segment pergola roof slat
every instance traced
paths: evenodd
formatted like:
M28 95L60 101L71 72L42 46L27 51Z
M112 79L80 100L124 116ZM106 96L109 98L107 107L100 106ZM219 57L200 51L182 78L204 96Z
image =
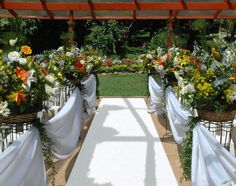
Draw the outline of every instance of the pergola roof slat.
M164 19L168 18L179 19L207 19L226 18L236 19L236 0L211 0L207 1L191 0L168 0L164 1L156 0L158 1L150 0L126 0L122 1L108 0L110 1L87 0L75 1L71 0L71 2L60 0L54 1L40 0L28 1L26 2L22 0L6 0L0 2L0 9L6 9L12 16L17 17L27 18L50 19L69 19L68 12L72 11L77 12L73 19L143 19ZM172 11L171 15L164 15L157 13L163 11ZM149 15L147 11L156 11L157 15ZM91 15L84 15L79 13L85 11L89 11ZM12 17L8 14L1 13L0 16L3 17ZM39 15L38 11L42 11L46 12L46 15ZM30 15L24 14L23 10L27 11L31 10ZM127 11L131 11L130 15L123 15ZM147 15L145 15L145 12L141 14L137 13L140 11L146 11ZM222 11L230 11L230 13L222 14ZM22 12L18 13L17 10L22 10ZM59 13L60 12L67 12L66 14ZM202 11L202 14L198 14L199 11ZM185 13L189 11L191 15ZM205 14L207 10L209 13ZM114 15L110 12L113 11ZM107 15L108 12L111 15ZM197 13L193 13L196 11ZM58 12L58 14L54 13Z

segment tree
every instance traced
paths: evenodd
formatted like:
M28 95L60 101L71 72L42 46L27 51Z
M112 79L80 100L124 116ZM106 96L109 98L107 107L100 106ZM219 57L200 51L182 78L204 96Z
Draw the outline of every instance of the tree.
M99 49L102 53L107 54L116 54L120 43L121 43L123 38L124 32L121 26L117 21L113 20L110 20L108 21L94 22L91 27L90 32L91 32L88 36L88 44L90 44L95 48Z

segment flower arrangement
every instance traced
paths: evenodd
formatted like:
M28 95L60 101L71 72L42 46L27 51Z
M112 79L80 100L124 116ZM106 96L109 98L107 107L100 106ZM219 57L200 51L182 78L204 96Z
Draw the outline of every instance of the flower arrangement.
M86 77L92 72L96 71L101 65L101 57L99 57L95 51L90 47L88 47L80 49L75 46L64 46L60 47L56 50L48 51L45 53L46 59L43 60L45 61L41 61L42 66L49 72L53 74L54 78L55 78L63 85L80 86L80 81Z
M218 50L213 47L211 53L208 52L202 49L197 45L195 45L194 50L192 54L192 60L184 65L180 70L175 72L176 77L178 80L178 84L177 91L180 98L183 104L188 107L195 108L199 110L212 111L219 113L227 111L231 111L236 109L236 75L235 62L236 58L235 51L236 47L232 47L223 40L220 40L225 42L224 49Z
M10 115L15 115L19 114L28 113L39 110L42 106L43 100L47 99L47 95L45 91L45 86L46 84L50 85L50 83L47 79L47 75L42 71L39 65L35 63L34 58L31 54L32 54L32 50L29 46L25 45L21 46L22 47L15 46L17 39L11 40L9 42L13 51L5 52L2 49L0 52L0 117L7 117Z
M177 81L175 77L175 71L179 70L185 64L186 64L189 59L189 51L175 47L169 48L166 53L162 48L158 47L157 49L147 53L146 55L142 55L141 58L144 59L145 65L146 63L146 68L150 71L154 71L160 75L166 85L168 85L172 83L170 82Z

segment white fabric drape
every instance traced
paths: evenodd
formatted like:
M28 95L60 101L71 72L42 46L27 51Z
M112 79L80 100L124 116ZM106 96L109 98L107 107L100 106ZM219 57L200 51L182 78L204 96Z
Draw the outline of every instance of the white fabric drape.
M155 112L159 115L164 113L163 104L163 91L162 89L153 78L152 76L149 76L148 86L150 95L150 101L149 105L148 110L149 113L153 113Z
M88 105L86 106L87 114L84 114L83 118L86 119L88 119L93 113L94 115L96 108L95 110L97 96L96 95L96 80L95 75L91 74L88 79L87 78L84 82L83 80L82 83L85 87L86 91L86 96L82 98L86 100Z
M175 141L179 144L182 142L183 138L188 130L189 130L188 124L190 119L188 118L192 115L189 112L183 109L179 101L169 87L167 87L166 92L166 107L168 120L170 124L171 130Z
M193 132L193 138L192 161L192 169L191 173L192 173L191 177L192 185L195 186L211 186L232 185L236 184L236 158L230 153L221 145L217 142L215 137L203 126L198 123Z
M0 156L0 185L3 186L46 186L46 179L45 168L42 153L42 148L38 131L34 126L31 130L27 131L22 135L7 148Z
M82 118L82 104L80 92L78 88L76 88L73 92L72 96L71 96L61 110L51 119L46 123L46 128L48 135L52 140L54 142L55 156L60 159L65 159L69 157L73 150L76 146L80 135L80 129Z

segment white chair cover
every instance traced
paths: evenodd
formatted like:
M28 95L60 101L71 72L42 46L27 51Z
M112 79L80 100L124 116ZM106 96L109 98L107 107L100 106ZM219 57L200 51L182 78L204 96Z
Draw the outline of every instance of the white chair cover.
M193 186L211 186L232 185L232 186L236 184L236 158L220 144L218 143L216 139L205 127L198 123L193 132L193 140L192 159L192 163L191 180Z
M96 108L96 98L97 100L96 91L96 79L94 75L92 74L89 76L90 77L81 83L85 86L86 92L87 93L85 97L82 98L86 100L88 105L86 106L87 114L84 114L83 117L84 119L88 119L91 115L95 113L96 109L95 106Z
M149 76L149 80L148 85L150 96L150 101L149 105L148 110L149 113L153 113L155 112L159 115L163 114L164 113L163 104L163 99L164 97L162 88L161 88L153 78L152 76Z
M38 131L39 130L33 127L31 130L27 131L22 135L7 148L4 152L0 154L0 185L3 186L46 186L46 180L45 167L42 154L42 148Z
M188 124L190 119L188 118L192 115L189 112L184 110L181 105L179 101L169 87L167 87L166 92L166 107L168 120L170 124L171 130L175 141L179 144L182 142L183 138L188 130L189 130Z
M51 119L46 123L46 128L48 135L52 140L54 143L54 149L55 149L54 153L57 158L61 159L65 159L69 157L73 150L76 146L80 135L80 129L82 118L82 104L80 92L78 88L76 88L71 96L61 110Z

